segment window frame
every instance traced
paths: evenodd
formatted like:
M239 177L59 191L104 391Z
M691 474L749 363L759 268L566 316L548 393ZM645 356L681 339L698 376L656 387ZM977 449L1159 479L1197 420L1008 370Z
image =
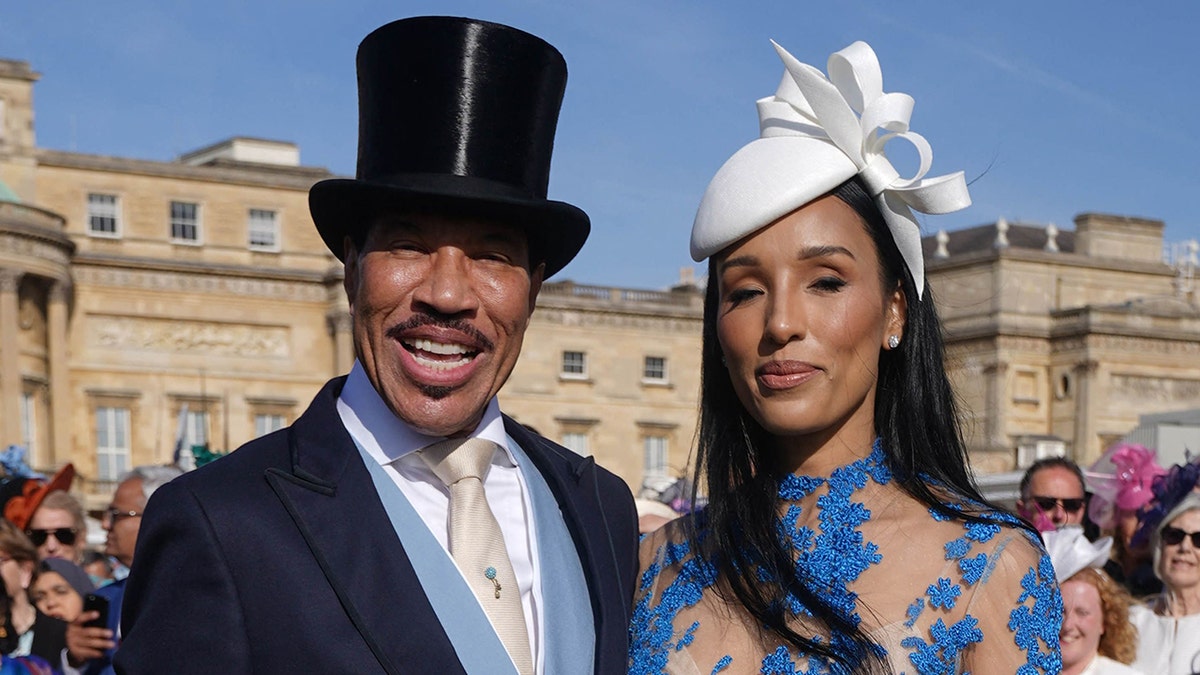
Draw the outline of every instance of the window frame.
M562 350L560 357L560 362L559 375L561 379L576 380L584 380L588 379L588 365L587 352L580 350ZM568 364L568 355L579 355L579 360L578 364ZM579 368L577 373L573 368Z
M122 201L120 195L112 193L96 192L87 192L85 200L85 225L88 236L112 239L118 239L122 237ZM106 213L102 214L93 208L99 205L94 202L92 197L103 198L111 198L111 214ZM92 227L96 218L112 218L112 231L102 230Z
M173 244L196 246L203 245L203 232L201 218L201 203L178 200L170 200L169 205L169 230L170 239ZM194 238L187 238L176 235L177 218L175 210L176 205L183 207L192 207L193 211L191 226L194 230ZM184 228L189 227L188 223L184 222L184 218L180 216L180 226Z
M654 478L665 478L670 476L669 463L669 451L670 441L669 436L658 434L644 434L643 439L643 480ZM657 462L651 462L653 458Z
M247 249L254 251L278 253L281 249L281 241L282 235L279 210L275 209L252 207L247 210L246 222L247 226ZM271 214L271 230L272 244L268 245L254 242L256 230L253 224L265 222L255 218L256 214ZM260 233L264 231L260 227L256 232Z
M113 405L99 404L94 407L96 441L97 481L115 482L130 469L132 442L132 410L128 407ZM124 444L117 443L123 434Z
M669 381L668 358L664 356L649 355L645 355L643 361L642 382L649 384L667 384ZM661 374L653 377L650 373L650 360L655 359L660 360L660 366Z
M254 438L259 438L275 431L285 428L288 424L288 420L286 415L278 413L267 413L259 412L254 414ZM265 424L260 425L260 422L268 422Z

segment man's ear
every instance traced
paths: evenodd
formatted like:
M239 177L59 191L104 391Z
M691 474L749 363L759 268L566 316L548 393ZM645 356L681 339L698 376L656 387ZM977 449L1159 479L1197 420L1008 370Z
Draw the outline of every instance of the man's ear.
M545 263L541 262L537 266L533 268L530 274L530 288L528 300L529 314L532 314L536 305L536 300L544 279Z
M343 252L344 270L343 287L349 301L352 309L358 283L359 269L357 247L351 237L347 236L343 238Z

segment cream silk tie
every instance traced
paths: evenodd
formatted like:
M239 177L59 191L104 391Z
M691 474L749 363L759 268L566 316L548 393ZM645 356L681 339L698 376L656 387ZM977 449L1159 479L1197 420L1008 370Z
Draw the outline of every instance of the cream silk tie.
M449 488L449 538L450 552L485 611L521 675L532 675L534 671L529 638L520 593L501 529L486 500L483 483L498 445L483 438L451 439L429 446L419 453L432 470Z

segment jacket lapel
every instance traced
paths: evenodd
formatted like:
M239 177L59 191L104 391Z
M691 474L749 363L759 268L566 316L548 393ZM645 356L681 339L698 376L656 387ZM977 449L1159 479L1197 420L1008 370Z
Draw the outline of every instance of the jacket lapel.
M386 673L397 673L419 667L437 667L438 672L463 673L463 669L418 580L411 563L388 518L361 457L336 412L336 402L344 377L327 383L307 411L289 429L292 470L269 469L265 478L291 515L347 615Z

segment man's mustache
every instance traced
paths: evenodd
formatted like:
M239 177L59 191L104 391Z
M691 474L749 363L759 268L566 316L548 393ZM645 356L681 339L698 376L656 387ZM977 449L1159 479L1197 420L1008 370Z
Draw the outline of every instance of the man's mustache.
M424 313L419 313L387 329L386 335L392 339L399 340L404 332L410 331L421 327L430 326L456 331L468 336L485 350L490 350L494 348L493 342L475 327L466 320Z

